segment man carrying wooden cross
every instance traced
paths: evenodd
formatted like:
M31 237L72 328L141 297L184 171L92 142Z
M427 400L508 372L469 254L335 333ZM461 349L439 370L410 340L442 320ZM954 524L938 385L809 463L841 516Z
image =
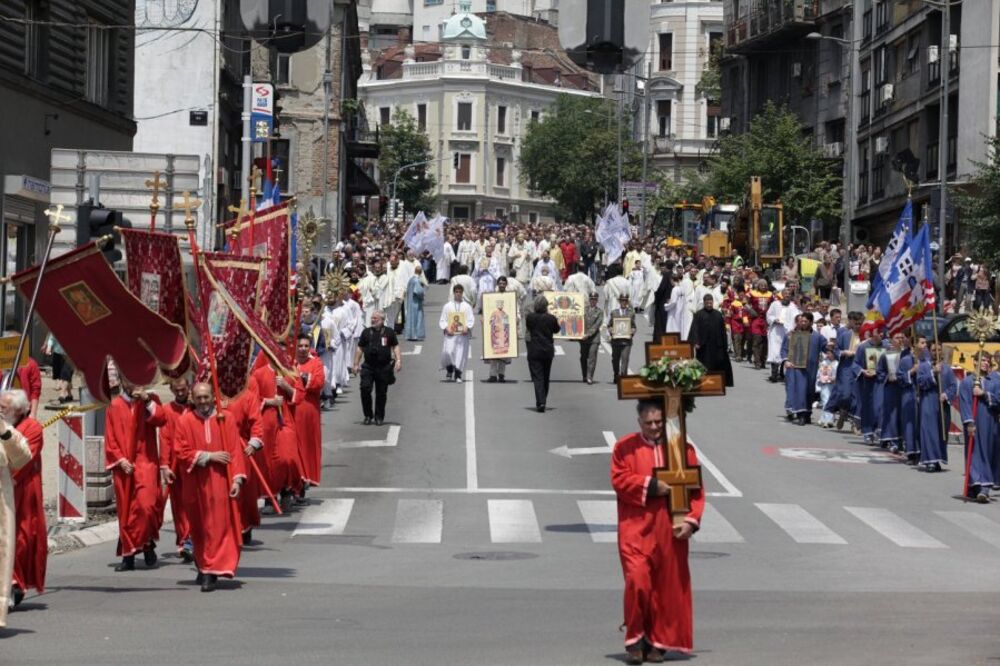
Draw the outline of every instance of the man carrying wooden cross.
M685 448L686 465L680 458L680 446L665 445L666 418L664 399L650 397L639 400L637 405L639 432L625 436L615 444L611 464L611 481L617 496L619 553L625 581L624 602L627 664L663 662L665 652L690 652L693 646L692 594L688 560L688 541L699 528L704 506L704 498L695 450L681 430ZM671 513L671 500L688 505L688 510ZM678 497L670 497L672 487Z

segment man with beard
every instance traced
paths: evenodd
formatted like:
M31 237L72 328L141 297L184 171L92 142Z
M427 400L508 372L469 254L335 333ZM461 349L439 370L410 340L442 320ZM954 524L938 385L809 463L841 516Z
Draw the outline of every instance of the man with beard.
M711 372L724 372L727 387L733 387L733 372L727 349L727 341L724 316L714 306L714 297L710 294L705 294L703 298L703 308L694 314L688 340L695 347L697 359Z
M0 394L0 415L6 423L14 427L25 438L31 453L31 461L13 474L16 521L16 543L13 573L13 599L15 607L20 603L29 587L33 588L43 594L48 551L47 543L48 539L42 491L42 470L41 455L43 444L43 430L41 424L30 416L31 402L24 390L8 390Z
M174 399L164 406L166 422L159 432L160 453L160 477L161 485L169 488L169 492L178 552L184 562L191 562L193 558L193 549L190 537L190 526L184 501L183 478L177 457L175 435L178 419L190 409L190 383L186 377L171 380L170 389Z

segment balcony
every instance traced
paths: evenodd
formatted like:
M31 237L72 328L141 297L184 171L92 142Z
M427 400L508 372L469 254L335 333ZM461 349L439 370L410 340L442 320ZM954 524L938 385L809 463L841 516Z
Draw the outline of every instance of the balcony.
M373 132L369 127L367 117L362 105L355 109L344 109L343 118L343 130L348 157L377 159L379 155L379 136L377 126Z
M727 26L726 37L726 49L733 53L749 53L762 49L771 48L779 44L787 48L788 40L794 40L816 30L816 21L820 8L820 0L753 0L753 4L747 17L734 20Z

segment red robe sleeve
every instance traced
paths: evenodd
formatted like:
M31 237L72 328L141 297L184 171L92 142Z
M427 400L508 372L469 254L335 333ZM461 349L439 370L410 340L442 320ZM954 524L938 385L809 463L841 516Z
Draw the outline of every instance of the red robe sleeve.
M302 387L306 397L318 399L322 391L325 381L325 369L319 358L315 357L311 357L308 361L298 367L300 375L306 375L306 381ZM301 402L301 400L297 400L294 402Z
M176 446L175 442L176 436L177 422L182 414L174 411L172 407L164 408L166 418L166 422L161 428L159 434L159 465L161 469L173 469L176 458Z
M42 386L41 375L39 367L32 358L26 365L18 370L18 377L21 384L21 388L26 392L29 401L39 400L41 395Z
M636 472L633 464L635 451L639 435L632 434L619 439L616 443L612 454L611 465L611 483L620 501L640 507L646 505L649 489L653 477Z
M40 457L44 442L44 432L40 423L34 419L26 417L21 420L15 427L26 439L31 455L31 461L13 474L13 479L16 483L20 482L29 477L31 473L41 469Z
M126 449L128 442L123 439L128 430L128 420L130 419L131 411L121 398L115 398L109 405L106 411L104 441L105 439L106 469L111 469L117 466L123 461L130 461L130 457Z
M247 476L247 467L244 460L245 456L236 424L228 419L222 422L221 428L226 428L225 439L225 446L230 455L231 459L228 468L231 481L241 477L245 483Z

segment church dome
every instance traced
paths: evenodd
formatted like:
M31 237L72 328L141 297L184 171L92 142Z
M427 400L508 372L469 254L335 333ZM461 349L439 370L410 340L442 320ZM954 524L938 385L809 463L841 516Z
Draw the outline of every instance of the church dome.
M480 40L484 41L487 39L485 22L480 18L471 12L471 3L467 0L462 0L459 13L453 15L445 22L442 34L442 40Z

